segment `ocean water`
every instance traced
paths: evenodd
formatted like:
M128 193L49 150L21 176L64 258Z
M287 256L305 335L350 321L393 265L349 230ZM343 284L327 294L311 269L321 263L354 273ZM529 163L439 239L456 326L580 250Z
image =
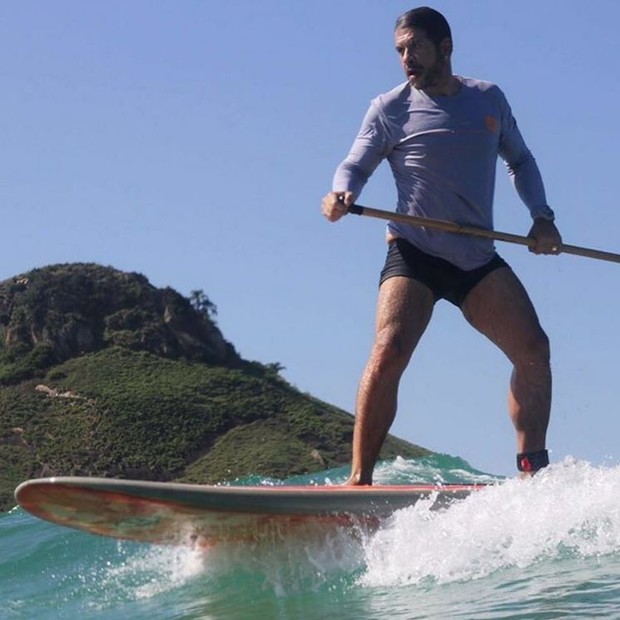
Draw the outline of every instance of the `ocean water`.
M0 618L42 620L64 618L155 620L181 619L306 620L335 618L339 620L396 619L481 619L620 618L620 466L595 467L585 462L566 460L527 480L503 480L475 471L462 461L443 455L417 461L397 460L380 464L376 483L455 482L498 482L441 511L430 511L427 501L397 512L374 534L334 528L319 531L310 539L283 538L251 545L226 545L201 552L189 549L140 545L86 534L37 520L18 508L0 517ZM303 484L343 481L348 472L343 469L291 480Z

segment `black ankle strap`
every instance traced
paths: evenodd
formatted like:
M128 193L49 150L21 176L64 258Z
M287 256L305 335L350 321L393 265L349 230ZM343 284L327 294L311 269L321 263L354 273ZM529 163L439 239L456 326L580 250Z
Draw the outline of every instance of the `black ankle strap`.
M521 453L517 454L517 467L519 471L526 472L534 472L549 465L549 459L547 449L538 451Z

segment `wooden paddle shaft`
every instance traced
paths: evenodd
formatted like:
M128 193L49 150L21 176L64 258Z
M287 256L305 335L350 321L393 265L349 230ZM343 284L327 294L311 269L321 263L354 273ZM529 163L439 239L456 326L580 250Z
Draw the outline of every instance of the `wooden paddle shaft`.
M400 222L416 226L426 227L453 233L480 237L533 247L535 242L532 238L514 234L462 225L452 222L381 210L354 204L347 209L350 213ZM620 254L566 244L560 244L559 252L613 262L620 263Z

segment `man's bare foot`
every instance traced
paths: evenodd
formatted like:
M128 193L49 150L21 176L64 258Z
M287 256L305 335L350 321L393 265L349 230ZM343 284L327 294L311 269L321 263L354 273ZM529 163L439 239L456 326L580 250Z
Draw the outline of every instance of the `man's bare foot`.
M353 472L344 484L343 482L343 486L372 486L372 477L368 478L369 477L364 477L358 473L353 474Z

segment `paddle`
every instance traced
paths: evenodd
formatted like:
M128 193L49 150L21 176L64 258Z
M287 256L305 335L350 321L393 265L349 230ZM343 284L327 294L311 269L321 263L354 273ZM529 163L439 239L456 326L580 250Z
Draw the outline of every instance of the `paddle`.
M386 211L354 204L348 208L348 212L359 215L363 215L380 219L396 221L412 225L438 229L447 232L488 238L531 247L535 244L534 240L524 236L462 225L452 222ZM565 244L561 244L559 252L613 262L620 263L620 254Z

